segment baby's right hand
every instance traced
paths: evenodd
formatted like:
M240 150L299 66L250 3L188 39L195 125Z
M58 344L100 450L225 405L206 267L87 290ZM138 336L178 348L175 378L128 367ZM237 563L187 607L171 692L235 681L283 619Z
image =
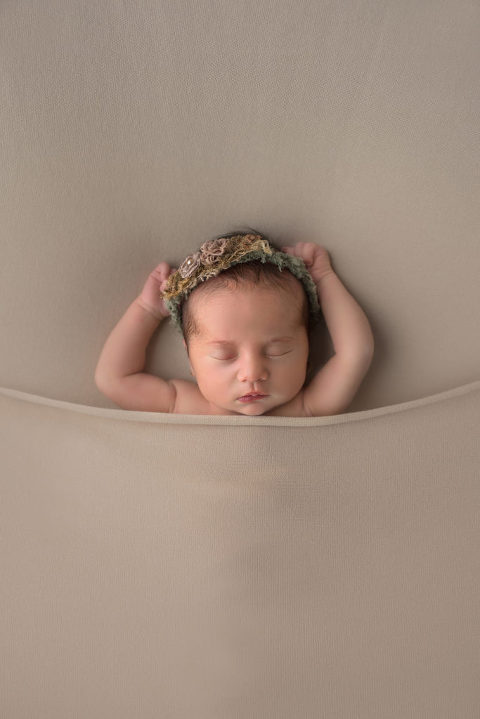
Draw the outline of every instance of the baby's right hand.
M168 278L178 268L172 268L165 262L161 262L149 275L141 293L137 299L140 305L145 309L154 315L157 319L162 320L170 315L169 311L166 306L164 301L160 294L165 288Z

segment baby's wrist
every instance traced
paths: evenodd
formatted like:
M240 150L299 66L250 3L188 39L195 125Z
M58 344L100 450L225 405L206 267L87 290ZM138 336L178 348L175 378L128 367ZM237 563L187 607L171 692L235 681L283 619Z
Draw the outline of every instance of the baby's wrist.
M159 322L163 321L169 315L162 312L161 310L153 308L143 301L141 298L137 297L136 300L137 305L141 307L146 313L150 315Z
M310 272L317 286L324 281L333 276L335 276L335 273L333 269L329 268L330 269L314 272Z

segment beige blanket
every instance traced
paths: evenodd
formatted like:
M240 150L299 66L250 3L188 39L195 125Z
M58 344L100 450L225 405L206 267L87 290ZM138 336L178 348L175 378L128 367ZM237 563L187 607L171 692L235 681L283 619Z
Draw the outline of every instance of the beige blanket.
M123 719L154 717L182 719L361 717L477 718L479 706L480 546L479 516L480 496L480 381L430 398L382 409L321 418L261 418L164 415L87 407L2 389L0 393L2 452L2 627L3 715L10 719L84 717Z

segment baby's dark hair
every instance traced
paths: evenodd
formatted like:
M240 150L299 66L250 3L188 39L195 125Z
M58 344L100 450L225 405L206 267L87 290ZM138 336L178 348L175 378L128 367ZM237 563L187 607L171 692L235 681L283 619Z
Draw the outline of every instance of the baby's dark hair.
M295 284L302 286L302 300L298 305L300 322L310 335L311 323L308 299L301 282L289 271L280 271L278 267L272 263L256 260L251 262L239 263L230 267L219 274L196 287L182 305L182 318L183 336L188 349L190 337L199 336L200 330L190 304L190 299L193 294L200 293L207 296L213 294L216 290L234 287L241 285L248 287L257 287L261 285L268 288L275 288L292 296L292 291ZM248 228L219 235L214 239L228 238L241 234L256 234L267 240L274 249L280 249L267 235L253 228Z

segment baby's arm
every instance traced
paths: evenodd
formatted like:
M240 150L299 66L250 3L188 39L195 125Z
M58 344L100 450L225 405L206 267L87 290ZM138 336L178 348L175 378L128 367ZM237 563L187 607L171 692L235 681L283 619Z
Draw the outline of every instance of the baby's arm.
M173 412L176 396L175 384L144 372L146 349L155 330L159 324L169 313L160 294L166 283L168 276L173 272L164 261L150 275L141 293L131 304L110 334L102 350L95 372L95 381L97 388L114 402L125 409L144 411Z
M294 247L285 248L290 254L302 257L316 285L320 304L333 344L335 353L314 377L304 391L304 403L306 414L310 416L321 416L341 413L349 406L366 374L373 358L374 348L374 337L368 320L362 309L345 287L332 268L327 251L314 243L299 243Z

